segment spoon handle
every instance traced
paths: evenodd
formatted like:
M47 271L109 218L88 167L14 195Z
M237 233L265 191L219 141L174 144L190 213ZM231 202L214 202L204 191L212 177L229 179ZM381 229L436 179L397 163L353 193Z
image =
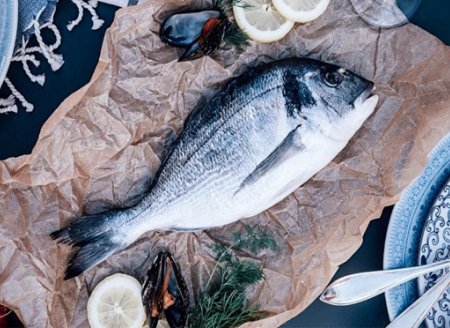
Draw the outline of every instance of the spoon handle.
M450 283L450 274L445 274L436 284L418 299L400 315L391 322L386 328L400 328L409 327L414 328L418 327L433 306L440 297L447 289Z
M350 275L337 280L324 290L320 298L323 302L338 306L349 305L357 303L378 295L394 287L428 272L437 271L450 266L450 260L446 260L427 265L408 268L368 272Z

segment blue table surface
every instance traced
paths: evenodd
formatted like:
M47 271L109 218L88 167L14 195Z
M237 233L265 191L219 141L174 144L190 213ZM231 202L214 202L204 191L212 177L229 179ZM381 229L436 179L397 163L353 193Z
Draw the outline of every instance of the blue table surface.
M20 90L26 90L26 96L36 106L32 114L21 110L18 114L0 115L0 160L6 158L30 153L36 141L42 125L62 101L73 92L88 82L97 63L105 30L112 22L116 8L105 4L99 4L97 11L100 17L105 20L105 25L98 31L90 31L91 22L89 17L85 17L81 24L69 33L65 27L69 20L73 20L77 14L76 7L67 0L62 0L55 15L55 22L60 28L62 36L62 44L58 51L64 55L65 65L58 72L52 72L46 63L41 63L46 75L46 84L42 88L29 82L18 64L14 63L10 68L9 77ZM375 298L359 304L347 307L335 307L324 304L317 300L301 314L284 325L285 328L310 327L384 327L389 323L384 296L379 296ZM342 265L333 280L348 274L365 271L382 269L383 246L390 215L392 208L386 208L380 219L371 223L364 237L363 245L348 262ZM450 45L450 0L427 0L422 2L411 21L440 38L445 43ZM0 92L0 96L6 96L4 87Z

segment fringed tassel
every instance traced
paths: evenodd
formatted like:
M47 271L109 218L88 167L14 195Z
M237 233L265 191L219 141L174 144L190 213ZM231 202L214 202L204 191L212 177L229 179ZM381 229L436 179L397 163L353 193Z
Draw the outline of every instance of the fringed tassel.
M34 34L39 46L31 47L27 47L27 42L23 40L20 48L17 49L12 59L12 62L21 62L24 71L31 81L37 83L42 86L45 82L45 74L32 74L30 67L30 62L35 68L39 67L40 63L35 56L36 52L42 54L48 62L53 72L59 70L64 63L63 56L54 52L61 45L61 35L57 27L51 22L47 22L41 25L39 23L39 18L45 8L42 8L30 25L34 27ZM18 109L17 102L29 112L33 111L34 107L15 87L7 77L4 82L6 86L10 89L11 95L5 99L0 99L0 114L11 112L17 113ZM70 31L83 19L83 10L86 9L91 13L93 25L92 28L94 30L99 29L105 22L98 17L94 9L98 4L97 0L91 0L87 3L81 0L71 0L78 8L78 17L67 26ZM52 31L55 37L55 41L52 45L48 45L43 41L41 32L46 28Z
M8 87L11 91L12 94L8 99L12 97L20 102L21 106L25 108L27 112L29 112L33 111L34 107L31 103L28 102L25 98L14 86L8 78L6 78L4 82L5 82ZM14 102L14 105L10 106L8 111L8 108L6 108L7 113L8 112L16 112L17 114L17 106ZM2 110L0 107L0 111Z
M90 0L90 1L86 3L85 1L81 0L72 0L73 3L77 6L78 10L78 15L76 19L72 21L67 25L67 29L70 31L81 22L82 18L83 18L84 10L85 8L92 16L92 29L95 30L99 29L103 24L104 22L103 20L99 18L94 9L95 8L97 7L98 1L96 0Z
M8 98L4 99L0 99L0 113L6 113L10 112L17 113L18 111L17 105L15 103L15 97L11 94Z
M55 54L54 50L60 46L61 42L61 36L59 31L54 23L48 22L41 25L39 23L39 19L44 9L43 7L32 22L34 30L34 35L38 43L38 46L32 47L27 47L27 43L23 38L21 47L17 49L11 61L14 62L21 62L24 71L31 81L37 83L42 86L45 82L45 74L36 75L31 72L29 63L33 64L35 67L39 67L40 63L36 58L35 54L39 53L43 55L50 65L52 70L55 71L59 69L64 63L63 57L59 54ZM19 92L7 77L4 82L11 92L11 95L6 99L0 99L0 113L13 112L17 112L17 107L16 100L19 101L20 105L25 108L27 112L33 111L34 106L26 100L24 96ZM49 29L54 33L55 41L53 45L48 45L43 41L41 33L45 29Z
M12 59L13 62L22 62L23 69L32 82L36 82L42 86L45 82L45 74L35 75L31 72L29 65L30 61L35 67L39 67L40 62L36 59L35 54L38 53L42 54L46 59L50 65L52 70L55 71L62 67L64 61L62 55L53 53L61 45L61 36L57 27L51 22L49 22L39 25L39 19L44 9L43 9L37 13L37 17L33 20L32 25L34 29L34 35L38 43L38 46L32 47L27 47L27 42L23 39L21 47L17 49ZM43 41L41 33L44 29L48 29L52 31L55 38L55 42L49 46Z

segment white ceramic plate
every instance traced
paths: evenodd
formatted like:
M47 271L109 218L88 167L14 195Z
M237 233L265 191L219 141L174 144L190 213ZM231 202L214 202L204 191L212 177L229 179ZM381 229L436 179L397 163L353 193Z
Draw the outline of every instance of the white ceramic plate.
M17 30L18 16L18 0L0 0L0 88L4 80L10 63L14 48Z

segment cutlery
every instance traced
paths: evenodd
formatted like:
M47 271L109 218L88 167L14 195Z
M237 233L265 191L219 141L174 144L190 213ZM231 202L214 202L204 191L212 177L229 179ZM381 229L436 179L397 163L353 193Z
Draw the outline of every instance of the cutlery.
M354 304L368 299L378 295L396 286L429 272L441 270L450 266L450 259L427 265L401 269L385 270L361 273L351 275L338 279L325 289L320 298L324 302L333 305L341 306Z
M401 314L390 323L386 328L401 328L408 327L415 328L419 326L429 312L430 310L443 293L446 291L450 284L450 274L447 273L431 288L418 299Z

